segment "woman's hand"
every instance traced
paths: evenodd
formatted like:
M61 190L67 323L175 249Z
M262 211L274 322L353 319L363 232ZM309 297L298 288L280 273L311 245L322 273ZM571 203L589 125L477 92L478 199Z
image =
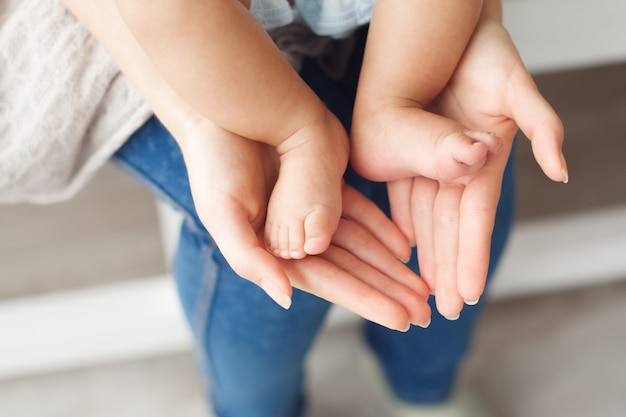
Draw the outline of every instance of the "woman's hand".
M291 284L344 306L358 314L393 329L404 329L410 321L420 324L426 323L431 311L425 301L426 287L422 280L406 268L397 258L404 259L410 252L405 238L377 207L348 187L344 187L344 215L352 220L343 219L329 250L323 255L295 261L280 261L265 250L262 237L269 196L276 181L279 161L274 149L258 142L254 142L221 129L196 114L170 87L129 31L113 1L62 0L64 4L107 49L124 73L133 83L180 145L185 159L197 213L231 266L238 274L260 286L279 304L286 308L290 306ZM353 247L357 241L364 247Z
M389 194L392 206L392 217L408 238L417 244L421 275L436 295L438 310L447 318L456 318L460 312L464 301L471 305L478 300L484 289L489 261L491 236L500 192L502 177L518 127L530 138L535 158L547 176L555 181L567 182L568 176L566 163L561 151L563 138L563 126L555 112L541 95L523 64L508 34L498 19L485 18L479 24L449 84L430 106L431 111L454 120L472 130L492 132L503 140L503 146L498 151L490 153L483 167L472 174L450 181L437 181L423 177L401 180L389 184Z
M424 281L398 259L408 259L410 252L409 244L401 233L376 205L350 186L343 185L343 216L328 250L320 256L309 256L300 260L288 260L280 261L294 286L346 308L367 319L392 329L407 330L410 323L424 327L430 323L430 308L427 302L429 291Z
M424 282L399 260L408 258L411 252L408 243L402 234L375 204L349 186L343 185L343 217L329 249L321 255L297 260L285 260L274 257L264 247L263 232L267 203L276 179L279 161L272 147L237 136L218 127L201 118L180 143L184 154L197 211L201 220L236 273L260 286L282 307L290 308L291 285L345 307L359 315L392 329L403 330L411 323L423 325L429 322L430 309L426 301L429 292Z

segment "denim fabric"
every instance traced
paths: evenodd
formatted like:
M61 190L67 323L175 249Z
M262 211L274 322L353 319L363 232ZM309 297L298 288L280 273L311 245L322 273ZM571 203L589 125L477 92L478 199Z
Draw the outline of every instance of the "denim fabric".
M276 305L258 287L234 274L202 225L195 212L183 159L177 144L156 118L152 118L130 138L128 142L114 155L111 161L139 180L158 197L164 199L185 215L173 271L181 303L194 337L199 368L208 386L212 404L219 417L253 417L276 416L295 417L301 414L304 402L302 388L304 359L329 307L329 303L309 294L294 289L292 308L288 312Z
M437 313L433 296L429 301L433 313L431 325L426 329L413 326L407 333L392 331L370 322L365 323L365 339L380 360L392 389L397 396L408 402L425 403L435 403L445 401L450 395L453 388L458 367L469 347L472 333L482 307L482 301L474 306L465 306L458 320L450 321ZM514 219L515 185L513 159L512 155L504 175L502 191L496 215L496 221L492 237L488 282L500 259ZM419 273L415 250L409 265Z
M184 312L193 332L200 371L209 388L210 401L218 417L301 417L305 404L303 390L304 360L329 308L329 302L294 289L292 308L287 311L280 308L261 290L232 271L199 220L194 208L184 163L180 150L171 136L156 119L152 117L114 156L112 161L137 178L158 197L166 200L185 215L173 271ZM407 333L393 332L371 323L365 323L365 339L379 356L395 394L409 401L430 402L444 400L450 392L458 364L467 350L472 329L480 311L480 305L466 308L458 321L450 322L435 314L429 329L414 328ZM349 126L365 35L363 31L359 35L359 41L345 77L338 81L331 80L318 68L313 60L305 62L301 75L345 125ZM506 173L492 244L491 271L499 259L512 221L514 194L513 169L509 166ZM388 211L385 184L364 181L349 168L345 179Z

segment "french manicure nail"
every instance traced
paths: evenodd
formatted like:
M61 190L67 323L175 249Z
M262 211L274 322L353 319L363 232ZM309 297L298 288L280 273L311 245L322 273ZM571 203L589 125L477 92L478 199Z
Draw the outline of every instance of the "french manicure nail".
M457 316L451 317L444 317L448 320L451 321L455 321L459 319L460 318L460 314L455 315Z
M268 279L264 279L261 283L261 288L280 306L286 310L290 308L292 300L288 295L282 292L279 288L276 283Z
M563 183L567 184L569 180L569 175L566 161L565 157L562 152L560 156L561 162L561 170L563 178Z
M423 324L418 324L418 326L423 328L425 329L429 327L431 323L431 318L429 318L427 322Z
M478 298L474 300L464 300L464 303L469 306L473 306L479 303L480 298Z

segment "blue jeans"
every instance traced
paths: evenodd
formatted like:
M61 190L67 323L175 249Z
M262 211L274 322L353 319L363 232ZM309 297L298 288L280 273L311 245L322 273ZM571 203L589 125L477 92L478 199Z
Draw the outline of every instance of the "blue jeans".
M292 308L286 311L276 305L263 291L234 273L201 223L195 211L182 155L175 141L156 119L152 118L132 136L113 158L113 162L137 178L158 196L186 214L173 271L184 312L193 332L200 371L209 388L211 403L218 417L297 417L302 415L305 404L303 389L305 358L330 306L327 301L294 289ZM449 396L459 364L468 349L472 331L480 310L480 305L466 306L459 320L450 322L434 312L429 329L414 327L407 333L391 331L370 322L364 324L365 341L379 358L394 392L403 400L426 403L443 401ZM342 80L330 80L312 60L306 62L301 72L302 76L346 126L350 126L351 113L362 53L362 39ZM500 257L513 219L514 195L514 176L510 162L505 174L492 242L491 273ZM385 185L364 180L349 168L345 179L389 212ZM412 264L417 269L415 254Z

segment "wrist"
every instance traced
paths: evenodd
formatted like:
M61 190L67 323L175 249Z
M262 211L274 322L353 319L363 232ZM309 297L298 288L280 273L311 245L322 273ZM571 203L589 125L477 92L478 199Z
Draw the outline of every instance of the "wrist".
M182 153L186 158L189 153L194 153L197 146L195 143L199 141L212 140L222 129L207 119L177 96L178 101L173 99L167 102L167 105L154 112L156 116L172 136L177 143Z

